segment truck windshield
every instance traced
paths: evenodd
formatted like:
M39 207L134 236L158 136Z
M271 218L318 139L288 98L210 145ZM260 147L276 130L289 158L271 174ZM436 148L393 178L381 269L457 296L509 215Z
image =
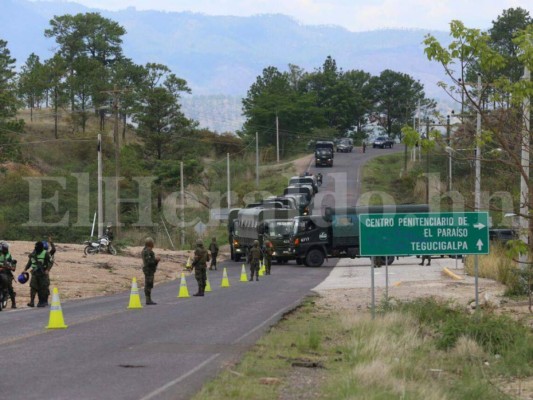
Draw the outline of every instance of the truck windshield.
M290 235L293 224L292 220L280 221L268 221L268 235L271 237L285 237Z
M316 227L314 223L310 220L295 220L293 230L293 234L303 233L304 232L309 231L315 228Z

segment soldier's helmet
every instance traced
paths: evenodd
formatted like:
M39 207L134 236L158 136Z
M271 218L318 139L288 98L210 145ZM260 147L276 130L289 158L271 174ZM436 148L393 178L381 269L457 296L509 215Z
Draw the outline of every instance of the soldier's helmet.
M254 240L253 245L256 247L260 246L259 245L259 241L258 240Z
M203 246L203 241L201 239L197 239L196 244L198 246Z
M151 237L147 237L145 240L145 245L148 246L152 246L154 245L154 241Z

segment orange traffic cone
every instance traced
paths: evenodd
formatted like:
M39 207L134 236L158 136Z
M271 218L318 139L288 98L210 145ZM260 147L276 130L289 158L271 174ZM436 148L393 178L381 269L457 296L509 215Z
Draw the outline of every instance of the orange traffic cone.
M230 287L230 284L228 279L226 267L225 267L223 271L223 276L222 280L221 285L222 288L226 288Z
M64 329L68 327L64 322L60 300L58 290L59 289L55 288L53 290L52 302L51 306L48 326L46 326L46 329Z
M186 298L190 297L189 294L185 276L185 275L182 271L181 276L181 278L179 292L177 298Z
M127 308L130 309L140 309L144 308L142 307L136 278L134 277L132 280L132 284L131 288L129 304Z

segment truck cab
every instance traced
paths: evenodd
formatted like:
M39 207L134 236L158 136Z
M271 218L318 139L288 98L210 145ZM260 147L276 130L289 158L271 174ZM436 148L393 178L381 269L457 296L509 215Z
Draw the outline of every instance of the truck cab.
M320 267L326 258L335 257L341 258L346 257L354 258L359 256L359 214L429 212L429 206L424 204L412 205L395 205L365 206L342 208L326 208L324 215L301 216L294 219L294 224L291 239L291 251L296 259L297 263L312 267ZM393 263L395 257L388 256L388 265Z

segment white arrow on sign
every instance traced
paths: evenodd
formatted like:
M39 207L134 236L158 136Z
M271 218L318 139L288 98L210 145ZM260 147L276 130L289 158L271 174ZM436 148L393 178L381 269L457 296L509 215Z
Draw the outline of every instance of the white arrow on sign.
M476 242L476 246L477 246L479 251L481 251L483 246L483 241L482 243L481 239L478 239L477 244Z
M476 228L480 230L484 228L485 226L485 225L479 222L480 223L477 223L473 225L475 229Z

